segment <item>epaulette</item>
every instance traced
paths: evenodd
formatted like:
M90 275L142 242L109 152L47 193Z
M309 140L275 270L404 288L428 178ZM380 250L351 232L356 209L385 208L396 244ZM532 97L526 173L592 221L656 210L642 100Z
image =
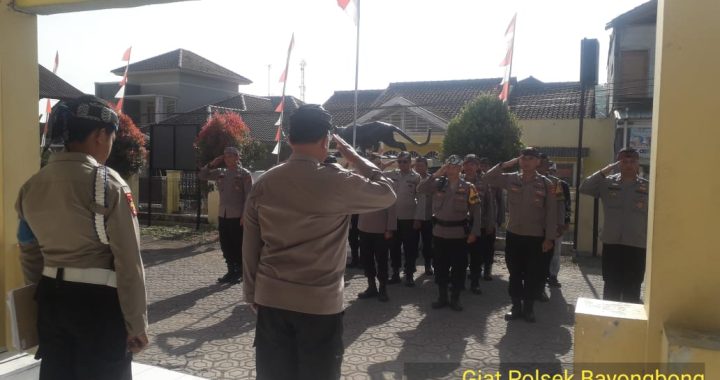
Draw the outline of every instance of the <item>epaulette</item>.
M94 183L94 202L100 209L107 209L108 205L107 199L108 179L108 167L101 165L95 168ZM100 242L107 245L109 242L107 235L105 222L105 215L96 211L94 217L94 227L97 236Z

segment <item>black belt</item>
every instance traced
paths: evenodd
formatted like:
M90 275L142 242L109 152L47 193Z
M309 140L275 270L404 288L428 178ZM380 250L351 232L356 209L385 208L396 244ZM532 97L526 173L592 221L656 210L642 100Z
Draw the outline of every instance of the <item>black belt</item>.
M433 218L433 224L436 224L440 226L447 227L465 227L468 225L468 221L466 220L450 221L446 221L438 219L434 217Z

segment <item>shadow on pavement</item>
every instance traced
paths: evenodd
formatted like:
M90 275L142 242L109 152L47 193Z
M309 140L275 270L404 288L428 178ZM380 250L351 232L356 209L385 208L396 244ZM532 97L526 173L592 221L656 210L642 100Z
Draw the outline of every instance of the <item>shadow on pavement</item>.
M177 260L201 254L218 249L214 243L215 242L202 242L174 248L168 248L146 249L142 249L142 256L144 267L147 268L168 263Z
M162 351L175 356L182 356L194 351L201 347L204 343L212 341L232 338L254 329L256 319L254 314L246 303L235 307L227 318L213 325L196 329L185 328L171 332L159 334L156 338L157 344Z
M148 306L148 319L150 324L166 319L191 308L196 304L198 300L202 299L222 290L229 288L229 285L219 284L213 284L202 288L199 288L187 293L182 294L155 302Z

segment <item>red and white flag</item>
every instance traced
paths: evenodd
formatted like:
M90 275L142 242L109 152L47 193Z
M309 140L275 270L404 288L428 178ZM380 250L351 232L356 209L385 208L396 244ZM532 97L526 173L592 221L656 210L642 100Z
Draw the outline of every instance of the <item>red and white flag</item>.
M41 140L41 147L44 147L46 142L46 138L48 131L48 124L52 107L51 103L51 99L47 98L46 101L45 120L45 124L43 130L43 134ZM52 73L56 75L59 64L59 51L56 51Z
M360 0L337 0L337 4L352 18L357 27L358 21L358 6L357 2Z
M118 91L115 96L116 99L119 99L116 106L116 110L121 113L122 113L125 92L125 88L127 83L128 71L132 47L129 47L124 53L121 60L126 62L126 65L123 77L119 83L120 87Z
M505 71L503 79L501 83L502 87L499 97L503 102L508 102L510 80L512 65L516 20L517 14L515 14L512 19L505 33L505 37L507 48L504 59L501 61L500 66L505 68Z
M280 78L280 82L282 82L283 86L281 100L275 110L275 112L279 112L280 114L278 121L274 124L278 127L277 128L275 140L277 143L272 153L273 154L278 155L278 161L282 142L282 124L284 111L285 97L287 81L287 77L290 59L292 50L294 46L294 33L292 33L291 40L287 52L286 63L285 68Z

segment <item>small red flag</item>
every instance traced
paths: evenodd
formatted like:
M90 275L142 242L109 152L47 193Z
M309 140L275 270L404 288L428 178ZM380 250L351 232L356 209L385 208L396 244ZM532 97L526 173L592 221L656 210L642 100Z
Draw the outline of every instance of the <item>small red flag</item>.
M132 47L129 47L124 53L122 59L124 61L130 62L131 51Z
M275 111L276 112L283 112L284 106L284 96L283 98L276 108Z

